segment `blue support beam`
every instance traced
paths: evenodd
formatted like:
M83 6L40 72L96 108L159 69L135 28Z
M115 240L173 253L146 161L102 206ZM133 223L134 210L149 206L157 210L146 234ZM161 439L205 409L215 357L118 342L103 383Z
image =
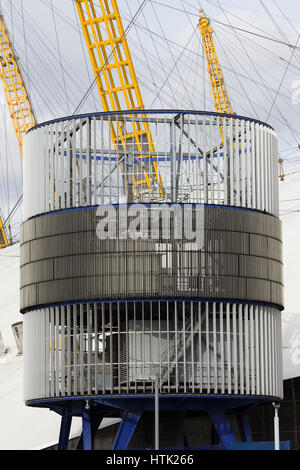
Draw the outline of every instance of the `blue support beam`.
M91 416L89 411L88 410L84 410L82 416L82 427L83 429L82 434L82 438L83 450L92 450L92 429Z
M99 428L101 422L103 418L103 416L90 416L91 442L93 443L95 436ZM84 447L84 442L83 444L84 438L84 428L85 430L84 425L83 423L83 431L77 445L76 449L78 450L82 450ZM89 430L87 430L88 434L89 437Z
M58 446L58 450L67 450L68 448L68 444L72 420L72 416L70 415L66 415L68 416L62 416L60 431L59 441Z
M126 450L135 431L140 419L142 415L142 411L125 411L121 422L119 426L118 431L113 444L112 450Z
M214 426L226 450L230 450L232 448L232 444L236 442L235 436L231 428L230 422L225 412L219 411L209 411L208 414L213 423Z
M238 420L241 438L243 442L251 443L253 441L250 423L248 414L247 410L243 410L238 413Z
M273 451L275 450L275 446L273 441L268 441L270 442L237 442L232 444L232 446L231 450L237 450L239 451L244 450L248 451L253 450L269 450ZM281 441L280 444L280 450L290 450L290 441Z

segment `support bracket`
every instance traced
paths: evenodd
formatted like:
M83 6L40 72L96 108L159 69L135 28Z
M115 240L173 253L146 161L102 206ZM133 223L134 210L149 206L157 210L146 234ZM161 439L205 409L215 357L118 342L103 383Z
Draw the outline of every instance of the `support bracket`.
M142 411L130 411L126 410L124 414L121 422L119 426L118 431L113 444L112 450L126 450L134 433L142 415Z
M226 450L230 450L232 445L236 440L235 436L231 428L230 422L227 415L222 411L209 411L208 414L221 440L224 445Z

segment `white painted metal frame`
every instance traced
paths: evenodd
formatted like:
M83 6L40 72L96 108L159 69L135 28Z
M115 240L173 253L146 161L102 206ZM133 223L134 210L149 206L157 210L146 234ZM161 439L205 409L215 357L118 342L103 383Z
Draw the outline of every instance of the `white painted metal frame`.
M24 347L26 351L24 367L24 390L25 400L54 397L77 396L97 394L153 392L153 384L149 377L160 374L160 393L199 393L245 395L261 395L282 397L282 377L280 312L273 307L211 302L172 301L141 302L72 305L41 309L27 313L24 317Z
M228 205L260 210L278 216L277 136L273 129L266 125L236 117L227 118L213 115L196 115L189 113L180 116L178 120L171 114L161 112L156 114L148 114L146 118L134 117L135 121L148 121L156 152L151 155L149 145L145 144L141 150L136 145L126 141L127 150L116 152L111 143L109 122L132 121L133 117L129 115L97 115L86 118L71 118L64 121L49 123L33 129L24 137L24 220L39 214L68 208L95 205L128 203L129 193L126 182L135 174L136 180L143 178L142 162L147 163L151 158L157 162L165 191L157 200L148 193L134 193L134 202L178 202ZM148 165L150 180L152 175L152 165ZM223 132L223 144L219 131Z

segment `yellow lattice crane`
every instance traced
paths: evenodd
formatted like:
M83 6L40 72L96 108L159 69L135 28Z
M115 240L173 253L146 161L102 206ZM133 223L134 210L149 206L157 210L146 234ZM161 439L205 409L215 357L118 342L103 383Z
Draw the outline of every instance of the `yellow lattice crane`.
M96 0L75 0L78 14L87 46L104 112L113 111L140 111L145 109L122 21L116 0L97 0L97 10L96 6ZM118 125L111 123L111 136L115 149L119 152L126 149L126 143L133 143L132 147L140 154L136 159L137 163L135 173L133 174L134 190L129 199L139 198L147 192L152 200L157 200L164 195L163 185L156 159L154 155L155 151L148 122L141 120L132 123L119 121ZM128 190L128 174L124 170ZM142 113L141 118L147 118Z
M18 62L10 38L3 16L0 13L0 75L4 90L6 100L9 110L10 115L16 135L21 155L23 157L23 136L28 130L36 124L36 119L34 113L26 88ZM5 233L5 229L0 218L0 248L4 248L8 243Z
M234 114L231 105L227 91L221 66L217 54L213 38L213 30L210 24L210 21L202 9L200 11L199 26L203 40L209 74L210 80L214 101L216 111L225 114ZM279 165L279 175L280 181L284 181L285 177L283 167L283 159L280 157L278 161ZM221 127L221 138L223 142L223 131Z
M36 125L36 120L32 105L29 98L20 68L9 35L3 16L0 14L0 75L4 90L7 103L21 153L23 156L23 136L30 128Z
M1 217L0 218L0 249L5 248L8 244L7 238L6 235L2 222Z
M210 24L210 21L205 14L203 10L200 10L200 14L199 27L202 35L208 69L214 101L216 111L219 113L229 114L233 114L225 83L223 74L216 50L213 38L213 30Z

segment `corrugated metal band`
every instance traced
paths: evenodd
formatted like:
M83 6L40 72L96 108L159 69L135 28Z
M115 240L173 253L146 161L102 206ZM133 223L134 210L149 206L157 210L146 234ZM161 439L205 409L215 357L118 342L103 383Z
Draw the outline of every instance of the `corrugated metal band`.
M196 248L186 239L176 240L173 227L170 232L170 239L165 239L160 231L156 241L152 238L136 240L130 238L122 239L117 225L116 239L101 240L97 237L96 228L99 221L96 209L49 214L25 222L22 229L21 260L21 308L23 312L44 305L111 299L166 298L227 299L250 302L262 302L282 307L282 257L281 222L275 217L250 211L205 207L202 216L203 237L201 246ZM155 210L160 211L162 206L156 205Z

